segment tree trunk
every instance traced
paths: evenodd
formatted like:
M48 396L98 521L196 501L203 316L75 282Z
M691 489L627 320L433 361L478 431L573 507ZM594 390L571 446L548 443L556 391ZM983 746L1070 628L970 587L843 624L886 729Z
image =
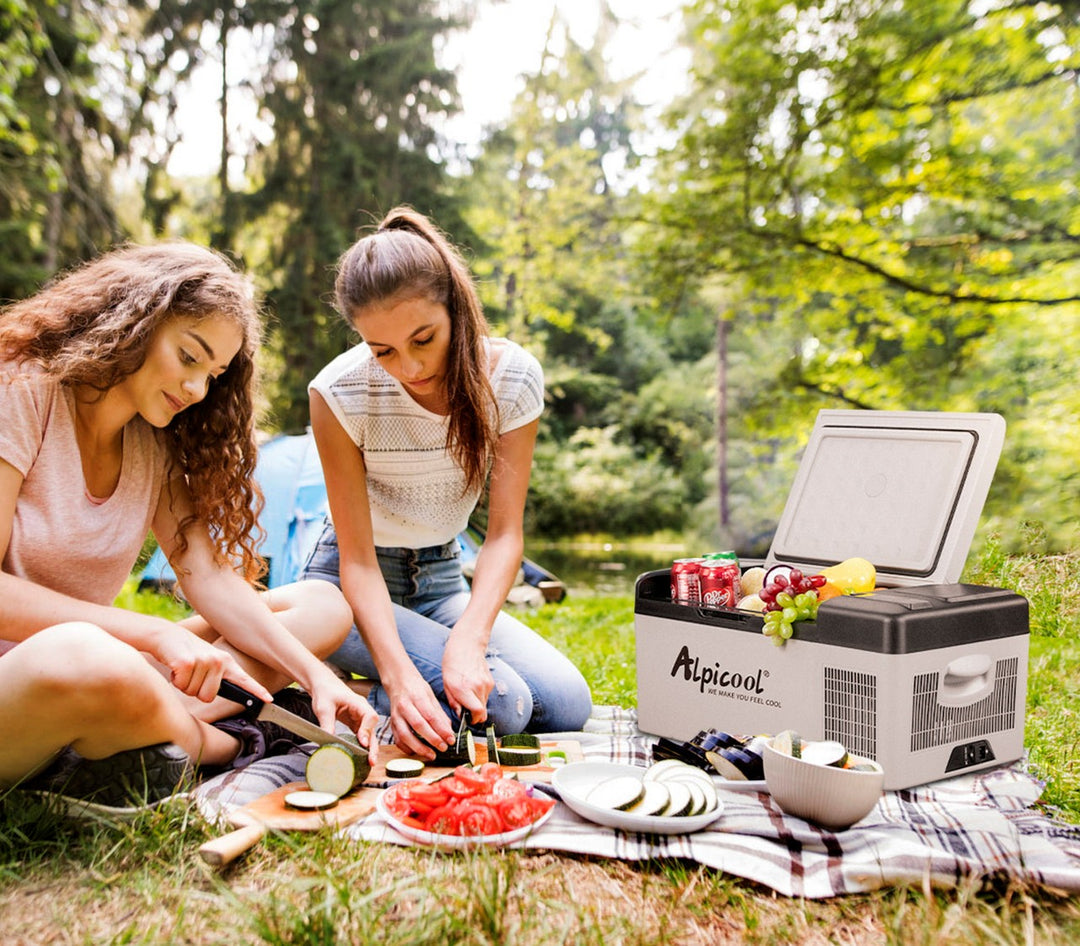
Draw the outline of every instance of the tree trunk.
M718 494L719 498L720 528L726 528L730 521L727 457L727 338L729 330L729 321L722 313L718 319L716 340L717 350L717 405L716 410L717 436Z

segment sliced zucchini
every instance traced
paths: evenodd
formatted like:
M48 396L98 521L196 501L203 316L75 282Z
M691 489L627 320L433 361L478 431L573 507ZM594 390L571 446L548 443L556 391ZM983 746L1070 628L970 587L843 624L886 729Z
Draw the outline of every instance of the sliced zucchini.
M298 790L286 794L284 798L285 805L291 808L310 811L331 809L339 803L340 797L336 794L330 792L309 790Z
M818 741L803 744L801 756L805 761L824 766L844 767L848 760L848 753L845 747L840 742L833 740Z
M495 729L493 724L486 727L486 736L487 758L489 762L499 763L498 752L498 746Z
M526 766L538 764L541 760L542 754L539 748L522 747L516 746L510 747L503 745L498 750L498 760L501 765L514 766Z
M555 749L547 752L546 757L549 765L556 766L567 765L568 759L566 752L560 749Z
M329 744L318 747L308 758L305 767L305 776L309 787L312 791L330 793L338 797L344 796L367 777L370 771L370 766L367 753L358 747L355 752L336 744Z
M449 746L445 752L436 752L435 764L443 766L454 766L462 764L474 765L476 760L475 742L472 732L465 729L457 738L454 744Z
M423 773L425 766L422 760L407 758L389 760L386 764L385 769L387 777L407 779L419 777Z
M588 803L597 807L615 810L628 810L634 807L643 797L645 790L643 781L638 776L626 775L607 779L599 783L585 796Z
M658 780L663 780L668 773L685 769L691 767L686 763L676 758L667 758L653 763L644 773L643 779L647 781Z
M695 787L702 793L704 800L704 806L703 811L711 811L719 805L719 797L714 783L709 775L703 772L696 776L692 770L684 773L674 773L667 781L674 779Z
M525 748L540 749L541 745L539 738L535 735L530 733L514 733L512 734L507 734L501 737L500 744L502 748Z
M802 747L803 743L797 732L789 729L778 733L773 739L771 744L773 749L777 752L797 758L801 758Z
M670 803L670 793L667 787L659 781L652 780L643 782L643 795L629 810L637 814L652 816L664 815Z
M668 781L663 783L670 796L670 804L664 815L676 817L691 815L694 802L689 784L681 781Z

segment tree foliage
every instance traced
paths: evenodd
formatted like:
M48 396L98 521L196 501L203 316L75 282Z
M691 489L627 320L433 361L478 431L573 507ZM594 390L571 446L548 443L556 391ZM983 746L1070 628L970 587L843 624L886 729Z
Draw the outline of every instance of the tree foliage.
M126 146L122 128L108 117L100 101L96 67L88 51L113 24L105 8L94 4L0 0L0 194L0 299L17 299L37 289L45 278L115 241L121 235L109 194L108 164Z
M434 39L464 21L441 12L446 5L426 0L320 0L300 7L275 0L254 0L248 6L266 57L254 81L263 113L273 126L273 140L258 147L248 160L249 190L241 198L239 214L246 227L241 239L248 262L262 273L276 320L271 346L279 365L274 404L276 421L285 429L296 430L307 422L306 385L318 369L348 345L347 332L328 303L334 262L364 228L397 203L410 203L451 229L459 218L443 187L444 175L433 120L456 107L455 76L437 67L434 58Z
M24 297L57 270L126 238L183 236L212 243L246 264L265 292L271 332L264 350L270 429L296 431L307 422L307 381L352 340L330 303L333 263L358 234L397 202L416 205L468 248L495 333L511 335L544 360L549 402L536 459L529 515L536 530L699 530L702 547L764 537L779 514L814 415L822 407L999 411L1010 426L987 514L1009 537L1040 535L1051 549L1076 542L1068 526L1080 495L1078 351L1078 12L1075 4L1000 0L691 0L683 17L693 65L689 92L665 116L673 144L650 166L635 153L647 129L628 82L611 79L607 53L617 22L607 5L595 41L579 43L556 12L548 27L541 64L470 168L448 175L453 146L435 128L457 105L455 80L435 55L447 32L468 24L479 0L229 0L140 0L117 7L92 0L0 0L0 298ZM179 96L197 69L216 68L224 89L205 117L224 129L218 174L198 182L170 176ZM241 92L255 99L266 136L230 136L229 108ZM228 62L245 65L243 83L225 84ZM650 175L642 191L630 185L625 168Z
M945 0L795 0L699 0L687 8L695 66L692 94L668 116L680 139L665 161L653 210L662 227L655 248L660 291L670 295L711 283L725 284L736 329L772 348L754 384L760 397L736 418L746 439L790 427L790 418L804 416L806 429L817 407L1002 410L1023 440L1031 400L1030 375L1014 371L1020 363L1044 378L1061 359L1059 325L1077 320L1080 218L1075 116L1080 33L1074 9L1042 3ZM1020 514L1023 494L1016 478L1011 498ZM1014 456L1004 466L1018 477Z

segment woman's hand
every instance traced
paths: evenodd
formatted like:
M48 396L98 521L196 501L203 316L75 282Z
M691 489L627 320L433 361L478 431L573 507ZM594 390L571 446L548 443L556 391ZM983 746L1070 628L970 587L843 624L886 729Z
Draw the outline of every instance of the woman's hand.
M375 732L380 717L367 700L334 676L331 681L317 687L312 694L312 706L321 727L329 732L335 731L335 722L339 720L355 733L361 745L368 749L369 761L373 764L377 761L378 743Z
M383 679L391 704L391 722L395 744L409 755L415 755L431 760L435 755L434 748L444 752L453 741L455 736L451 723L431 688L415 668L411 668L412 672L407 674L403 680L391 683Z
M494 681L486 659L485 647L459 633L451 633L443 655L442 667L444 692L451 707L459 714L468 709L473 723L481 723L487 719L487 700L494 687Z
M154 640L152 655L168 669L172 684L183 693L208 703L217 696L222 678L227 678L262 700L271 701L272 694L244 670L230 653L205 641L179 625L169 624Z

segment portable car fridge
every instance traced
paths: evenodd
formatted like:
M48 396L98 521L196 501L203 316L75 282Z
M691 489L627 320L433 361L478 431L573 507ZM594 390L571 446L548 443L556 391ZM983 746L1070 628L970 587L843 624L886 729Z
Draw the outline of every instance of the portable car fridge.
M1008 590L958 583L1003 443L1005 423L999 415L922 412L820 411L764 566L779 562L801 567L808 575L855 555L875 563L879 589L867 595L837 597L820 604L816 621L796 623L794 636L779 647L762 634L762 617L754 612L672 603L669 568L640 575L634 592L639 726L646 732L686 741L708 727L746 735L794 729L807 739L837 739L852 753L876 760L884 768L886 789L900 789L1013 761L1022 755L1028 647L1028 606L1025 598Z

